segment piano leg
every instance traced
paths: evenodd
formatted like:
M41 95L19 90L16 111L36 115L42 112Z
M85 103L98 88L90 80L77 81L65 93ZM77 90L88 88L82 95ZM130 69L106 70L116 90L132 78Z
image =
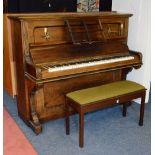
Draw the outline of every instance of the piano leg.
M65 116L66 114L65 118L66 116L65 121L66 131L66 135L69 135L70 133L70 126L69 113L69 106L67 102L67 98L66 100L65 105Z
M79 114L79 145L81 148L84 147L84 112L81 110Z
M126 117L127 109L127 107L126 103L123 103L123 112L122 113L123 117Z
M139 126L143 126L144 113L145 105L145 97L146 93L145 95L146 91L142 96L141 99L140 112L139 125Z
M29 124L32 129L36 134L37 136L40 132L41 134L42 129L42 125L40 124L38 116L36 111L35 104L35 98L36 88L34 88L31 93L30 96L30 107L31 113L30 111L31 115L31 121L30 119Z
M131 106L132 105L132 101L128 101L130 102L123 103L123 108L122 113L123 117L126 117L127 113L127 108Z

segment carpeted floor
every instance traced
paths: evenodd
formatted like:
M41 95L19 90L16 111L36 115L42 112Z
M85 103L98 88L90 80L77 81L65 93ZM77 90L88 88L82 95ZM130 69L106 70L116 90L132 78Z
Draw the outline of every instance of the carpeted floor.
M119 106L98 111L92 113L86 114L85 119L85 146L83 149L79 148L78 141L78 115L71 116L71 134L67 136L65 135L64 124L64 119L57 120L48 122L43 124L43 131L40 135L36 136L29 127L26 126L23 122L18 116L16 106L16 101L11 98L5 91L3 99L4 105L32 144L37 151L39 155L151 155L151 103L146 104L144 123L143 127L138 126L139 109L139 105L135 103L132 106L128 108L128 112L127 117L122 117L121 111L121 107Z

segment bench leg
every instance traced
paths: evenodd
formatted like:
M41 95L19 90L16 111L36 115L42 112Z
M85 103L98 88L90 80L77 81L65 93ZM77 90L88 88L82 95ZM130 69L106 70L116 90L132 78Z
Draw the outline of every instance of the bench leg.
M81 112L79 114L79 146L82 148L84 145L84 114L85 113Z
M65 121L66 131L66 135L69 135L70 134L70 130L69 117L69 106L66 101L65 106Z
M141 98L141 103L140 110L140 114L139 125L142 126L143 126L143 120L144 116L145 102L145 93L144 93Z
M122 113L123 117L126 117L127 109L127 107L126 103L123 103L123 112Z

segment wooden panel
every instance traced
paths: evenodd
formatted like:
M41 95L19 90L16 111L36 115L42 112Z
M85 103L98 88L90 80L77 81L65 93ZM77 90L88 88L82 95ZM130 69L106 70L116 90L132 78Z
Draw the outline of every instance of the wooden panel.
M27 99L27 95L29 95L28 89L28 86L26 86L24 68L25 70L24 63L25 61L22 50L23 48L22 40L21 29L21 23L19 21L15 21L11 20L11 24L12 34L11 34L14 38L13 43L14 45L12 50L13 50L14 55L16 64L16 68L17 72L16 71L17 89L17 106L19 115L21 116L24 121L28 120L30 116L29 115L29 102L25 99Z
M108 83L114 81L120 80L121 76L121 70L115 70L117 71L113 71L104 73L99 73L92 75L87 75L79 77L68 79L47 83L45 83L42 88L43 89L39 89L36 94L36 106L37 112L39 116L39 119L44 120L51 118L58 118L62 117L63 114L64 116L64 108L65 98L65 94L69 92L85 88L96 86L101 84Z
M10 20L8 19L7 15L3 15L3 78L4 84L3 82L4 88L9 94L9 95L13 96L16 95L16 83L15 70L15 66L13 58L12 47L13 47L12 44L11 32Z
M127 45L115 42L106 42L102 43L86 44L80 45L75 45L69 44L71 45L65 45L53 46L46 48L37 48L30 50L30 53L34 64L39 65L45 64L51 64L51 65L55 64L66 63L85 60L95 58L104 58L112 56L129 54L129 50Z
M33 32L34 38L34 43L41 43L58 42L58 41L60 42L71 41L70 37L69 35L65 35L63 34L68 34L68 30L63 27L55 27L49 26L51 27L47 27L43 26L45 27L38 27L34 29L34 34Z
M107 16L104 17L100 16L96 16L96 18L89 16L89 18L84 17L86 16L78 17L78 15L75 19L74 17L71 18L65 15L63 16L48 17L51 19L42 19L38 21L37 17L32 20L24 20L24 22L22 22L23 27L24 37L23 43L25 47L24 49L26 53L29 51L29 44L34 45L50 45L66 43L71 43L72 39L68 29L65 21L69 21L73 34L75 41L87 41L87 37L85 28L83 24L82 25L82 21L84 21L88 29L88 32L90 37L90 41L101 41L105 39L118 41L116 40L118 40L122 41L126 43L127 41L128 23L125 21L128 20L128 17L122 17L120 14L120 17L110 16L111 17ZM100 24L99 22L100 19Z

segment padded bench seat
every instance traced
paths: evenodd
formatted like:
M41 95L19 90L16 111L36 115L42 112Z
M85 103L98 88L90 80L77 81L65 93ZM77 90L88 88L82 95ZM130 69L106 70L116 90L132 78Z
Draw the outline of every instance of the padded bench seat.
M76 102L81 105L91 104L92 103L104 100L109 98L121 96L122 95L131 93L137 91L146 89L145 88L145 87L141 85L134 82L128 81L118 81L120 82L116 82L103 85L91 88L89 88L72 92L67 94L66 96Z
M131 81L123 80L124 81L119 81L103 85L85 89L79 90L66 94L66 104L65 108L66 114L66 134L69 134L69 106L70 106L76 110L79 114L80 119L79 120L79 132L80 130L79 139L79 146L83 148L84 128L84 113L89 112L106 107L107 107L118 104L123 104L123 116L126 116L126 110L127 110L126 106L126 102L130 101L137 98L141 98L141 105L139 125L143 125L144 108L145 100L145 95L146 91L145 87L137 83Z

